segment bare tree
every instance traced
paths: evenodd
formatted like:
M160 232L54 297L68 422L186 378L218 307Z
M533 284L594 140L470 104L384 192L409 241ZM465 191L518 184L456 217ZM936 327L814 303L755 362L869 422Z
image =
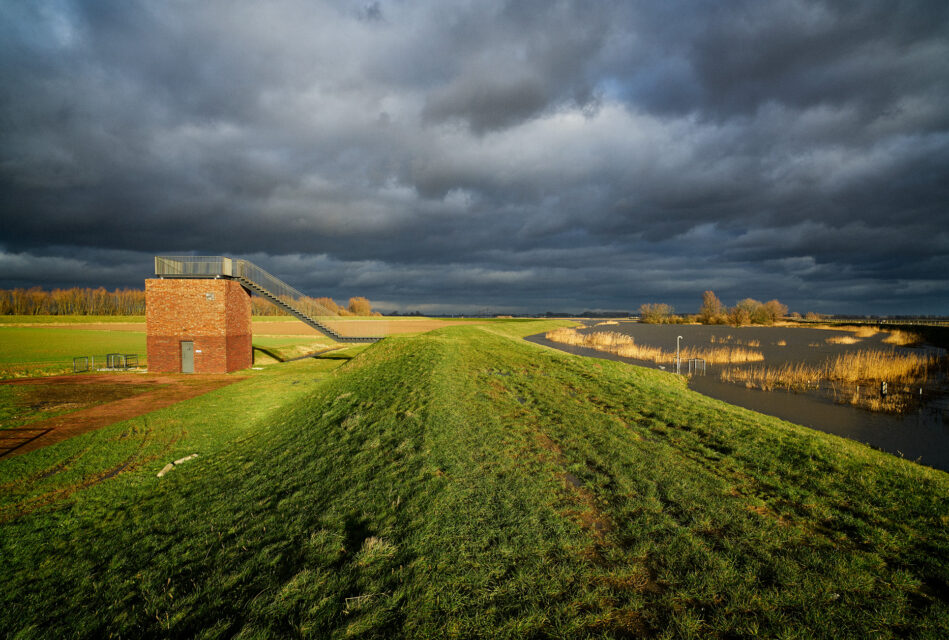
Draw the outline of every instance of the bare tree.
M699 316L699 320L704 324L716 324L722 321L724 308L721 302L712 290L708 290L703 293L703 301Z

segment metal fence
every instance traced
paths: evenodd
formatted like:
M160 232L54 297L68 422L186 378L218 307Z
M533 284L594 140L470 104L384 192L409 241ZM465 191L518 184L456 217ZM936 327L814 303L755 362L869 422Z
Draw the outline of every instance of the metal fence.
M132 354L112 353L103 355L79 356L73 358L73 369L74 373L78 373L92 371L109 371L135 369L139 367L139 359L138 354Z
M221 256L181 256L167 257L155 256L155 274L159 276L188 277L198 277L231 276L231 260Z
M688 359L688 375L705 375L706 371L706 360L699 358Z
M126 369L138 367L138 358L137 354L129 354L114 353L105 355L106 369Z

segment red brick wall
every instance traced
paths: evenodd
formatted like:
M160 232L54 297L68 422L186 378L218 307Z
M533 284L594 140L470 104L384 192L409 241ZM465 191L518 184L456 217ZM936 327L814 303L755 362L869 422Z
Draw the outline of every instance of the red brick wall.
M248 368L253 365L252 338L252 313L251 296L249 292L237 283L233 281L226 281L228 285L225 292L225 319L226 323L225 332L227 338L226 357L227 372Z
M249 367L252 363L251 295L236 281L224 279L146 279L146 319L148 367L151 372L177 372L181 370L181 341L194 342L194 373L224 373Z

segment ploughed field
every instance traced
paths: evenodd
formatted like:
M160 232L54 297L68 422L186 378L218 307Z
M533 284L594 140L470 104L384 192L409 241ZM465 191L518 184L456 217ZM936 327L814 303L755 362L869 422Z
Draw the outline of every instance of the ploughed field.
M815 428L865 441L890 452L949 470L949 398L946 381L946 350L912 344L912 336L899 332L879 331L871 327L855 327L849 330L794 327L748 327L684 325L656 325L615 321L595 323L577 330L564 330L547 334L559 349L580 346L579 351L602 357L605 353L622 359L674 371L678 335L681 355L681 371L688 376L695 365L688 359L703 358L705 368L690 378L690 387L705 394Z
M390 338L366 348L351 348L327 358L270 364L215 392L0 462L0 626L15 637L663 637L940 637L949 625L949 476L858 444L726 404L688 390L684 378L655 370L564 354L519 340L554 327L556 323L510 321ZM198 453L157 479L160 468Z

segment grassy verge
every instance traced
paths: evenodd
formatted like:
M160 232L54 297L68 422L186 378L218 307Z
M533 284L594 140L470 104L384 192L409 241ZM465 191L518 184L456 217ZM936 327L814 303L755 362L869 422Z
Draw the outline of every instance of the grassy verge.
M852 443L692 394L681 379L663 372L571 356L511 339L552 325L494 323L488 327L458 327L378 343L331 374L338 361L307 360L273 367L193 401L0 463L0 625L13 637L383 637L938 637L949 625L949 476ZM197 452L202 456L159 480L154 474L167 460Z

